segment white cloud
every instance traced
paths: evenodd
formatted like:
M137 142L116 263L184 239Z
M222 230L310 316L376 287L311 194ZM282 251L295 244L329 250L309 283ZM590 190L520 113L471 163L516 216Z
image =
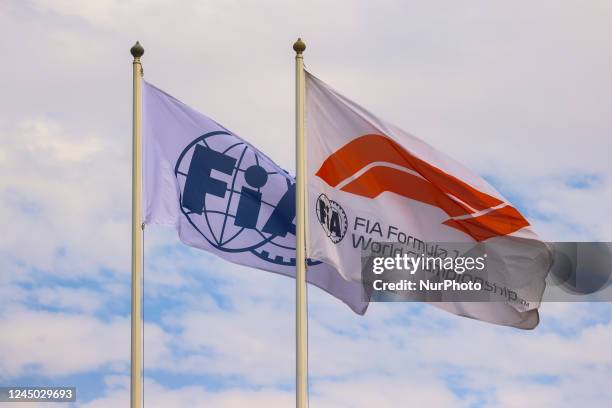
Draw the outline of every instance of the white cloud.
M0 314L0 325L6 329L0 338L0 378L9 379L33 374L53 378L100 370L121 373L126 371L129 363L130 343L130 319L125 317L110 317L106 319L97 318L87 314L26 309L19 306L5 306ZM163 331L157 324L145 323L143 333L146 343L145 356L147 365L159 366L161 361L169 361L172 357L169 347L172 335ZM62 296L60 302L64 302L71 297Z
M256 408L279 407L290 406L294 403L292 392L270 389L250 390L232 389L213 392L199 386L182 387L177 389L169 389L153 381L146 380L144 388L144 398L146 406L170 408L177 407L211 407L230 408L247 406ZM83 408L105 408L111 406L129 406L129 388L126 379L111 378L106 395L91 402L78 405Z
M35 302L44 307L48 307L71 311L84 312L88 314L98 311L104 306L104 294L99 291L95 291L90 289L78 288L60 287L45 287L31 291Z
M360 380L335 383L331 382L314 387L310 403L319 407L340 408L364 408L373 406L388 407L407 404L418 406L446 406L467 407L466 402L455 396L437 381L424 381L415 376L410 378L368 378ZM207 407L234 408L247 406L255 408L264 407L285 407L294 405L294 394L290 391L264 387L256 390L248 390L232 388L215 391L211 391L199 386L187 386L174 389L169 389L153 381L145 381L145 404L152 407ZM129 400L129 392L125 379L122 386L113 378L105 396L79 406L85 408L92 408L127 405Z
M101 266L121 271L129 264L129 169L98 135L75 129L68 130L53 120L39 118L26 120L14 125L6 125L0 129L4 153L0 159L0 171L7 176L0 179L0 220L5 231L0 238L0 249L15 259L29 265L58 275L95 277Z
M3 353L0 357L0 377L9 378L24 375L33 370L39 375L52 376L59 376L95 370L110 365L125 367L129 354L129 320L124 318L113 318L106 322L84 315L79 315L28 310L21 308L5 308L1 315L1 324L5 329L0 339L0 349Z
M313 387L313 405L332 408L337 407L355 408L360 407L366 408L374 406L379 407L413 406L420 407L468 407L469 400L463 400L455 395L446 387L444 383L431 377L423 378L416 371L411 374L402 374L390 376L367 376L361 379L335 382L331 381Z

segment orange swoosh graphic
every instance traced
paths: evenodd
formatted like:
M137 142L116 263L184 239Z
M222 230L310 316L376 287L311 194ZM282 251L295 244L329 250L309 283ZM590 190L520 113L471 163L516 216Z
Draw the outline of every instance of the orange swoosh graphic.
M448 219L444 224L468 234L478 242L496 236L509 234L529 225L527 221L517 210L498 199L476 189L459 179L416 157L390 138L381 135L369 134L353 140L335 152L326 159L316 174L330 186L335 187L367 166L377 162L382 162L411 171L417 175L381 164L373 166L340 188L343 191L369 198L375 198L383 192L390 192L440 208L451 217L461 217L461 219ZM490 210L482 215L475 214L485 210Z

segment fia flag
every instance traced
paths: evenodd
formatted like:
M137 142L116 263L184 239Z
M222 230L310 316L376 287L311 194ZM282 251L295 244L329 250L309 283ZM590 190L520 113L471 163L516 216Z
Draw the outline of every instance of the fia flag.
M357 282L362 279L361 261L362 251L376 252L374 245L384 250L382 243L397 243L412 246L425 243L485 243L497 256L487 264L490 291L504 293L503 300L488 302L462 302L443 297L435 305L456 314L494 323L524 328L534 328L539 322L537 310L544 288L550 262L550 250L539 239L521 213L483 179L462 165L412 135L382 120L337 92L311 74L306 72L306 112L308 244L308 256L331 265L347 280Z
M143 214L145 223L170 226L176 229L181 241L187 245L205 250L234 263L295 277L295 182L292 177L256 148L221 125L143 80ZM356 313L364 314L368 302L362 302L361 285L345 280L330 266L322 262L309 260L308 281L343 301Z

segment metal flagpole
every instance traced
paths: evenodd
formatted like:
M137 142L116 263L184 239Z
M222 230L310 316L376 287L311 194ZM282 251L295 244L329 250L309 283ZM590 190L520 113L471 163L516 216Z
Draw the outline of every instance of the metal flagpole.
M133 57L133 135L132 158L132 258L131 262L132 282L131 317L131 408L142 408L142 326L141 303L142 257L143 241L142 232L141 199L142 161L141 139L141 91L142 69L140 59L144 53L144 49L138 41L130 50Z
M308 408L308 353L307 310L306 257L305 221L306 175L305 156L304 123L305 77L303 59L303 53L306 47L304 42L300 38L293 44L293 48L296 53L296 185L296 291L296 408Z

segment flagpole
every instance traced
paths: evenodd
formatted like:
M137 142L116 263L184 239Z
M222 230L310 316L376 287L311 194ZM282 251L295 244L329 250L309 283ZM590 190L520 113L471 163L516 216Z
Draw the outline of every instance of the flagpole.
M133 57L133 113L132 178L132 255L131 263L132 281L131 314L131 408L142 408L142 326L141 303L142 257L142 249L143 245L142 232L141 201L142 162L141 139L141 91L142 69L140 58L144 53L144 49L138 41L130 50Z
M305 225L306 221L305 212L306 183L304 123L305 79L303 59L303 53L306 47L304 42L300 38L293 44L293 48L296 53L296 177L296 313L296 408L308 408L308 352L307 309L306 258L306 252Z

